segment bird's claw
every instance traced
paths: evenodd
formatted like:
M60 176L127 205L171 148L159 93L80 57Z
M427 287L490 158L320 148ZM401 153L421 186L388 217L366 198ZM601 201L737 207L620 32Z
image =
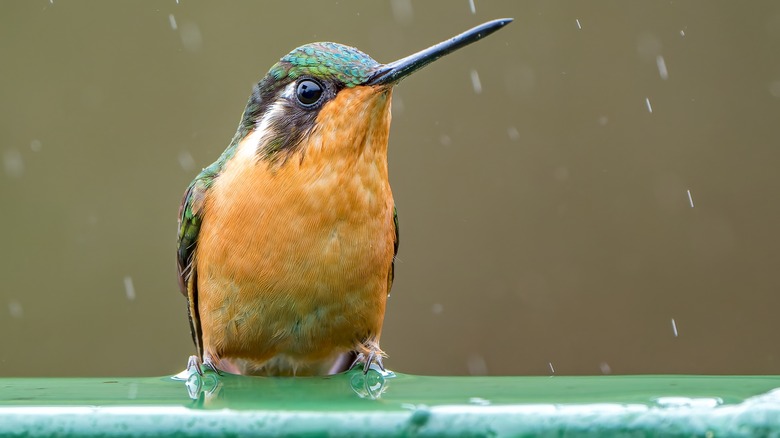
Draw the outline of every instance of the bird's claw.
M201 362L197 356L193 355L189 357L187 367L187 372L192 372L194 368L194 370L198 375L203 376L204 374L204 369L213 372L219 376L223 375L222 371L219 370L214 362L210 356L206 355L204 360Z
M202 370L200 365L200 361L197 356L193 355L191 355L188 360L186 370L188 373L192 373L193 369L198 375L203 376L203 370Z
M383 358L381 350L375 349L371 349L367 354L362 352L358 354L356 358L350 367L352 370L357 364L362 363L363 365L363 374L367 374L370 369L372 364L376 364L383 372L386 370L383 364Z

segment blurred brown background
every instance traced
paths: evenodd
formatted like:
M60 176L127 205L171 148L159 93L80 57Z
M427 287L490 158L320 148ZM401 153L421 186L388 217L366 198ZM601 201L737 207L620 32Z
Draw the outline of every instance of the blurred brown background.
M219 155L231 138L251 87L277 59L298 45L322 39L352 45L387 63L490 19L513 16L516 22L491 37L429 66L396 89L390 151L391 178L401 221L401 245L383 339L390 369L419 374L551 374L645 373L780 373L780 276L778 191L780 174L780 3L770 1L615 2L476 2L473 12L469 1L318 2L114 2L49 0L0 3L0 376L162 375L181 371L192 351L184 300L177 289L174 260L177 208L188 181Z

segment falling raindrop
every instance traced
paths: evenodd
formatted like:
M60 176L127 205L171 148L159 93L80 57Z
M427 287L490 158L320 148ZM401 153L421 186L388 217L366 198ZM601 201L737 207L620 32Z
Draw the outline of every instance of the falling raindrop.
M576 24L578 29L580 30L582 29L581 24L579 20L580 19L576 19Z
M601 362L599 366L602 373L603 374L611 374L612 371L610 365L606 362Z
M653 111L650 101L648 97L646 97L645 101L647 109L649 113L652 113Z
M554 374L555 374L555 370L553 365L552 362L548 362L548 365L551 373Z
M780 98L780 80L775 80L770 83L769 87L769 91L772 96L776 98Z
M177 24L175 18L173 14L169 14L169 17L168 15L170 25L173 30L177 30Z
M687 192L688 198L690 205L691 208L694 208L694 204L691 193L690 189L688 189Z
M471 375L487 375L487 365L485 360L482 356L477 354L473 354L468 358L467 363L467 367Z
M518 129L514 127L510 127L507 129L507 133L511 141L512 140L517 140L521 137L520 136Z
M674 318L672 318L671 321L674 337L678 337L678 332L676 323Z
M668 78L668 73L664 58L660 55L656 56L656 61L660 76L663 80L669 79Z
M475 0L469 0L469 2L470 10L472 14L476 14Z
M202 35L198 25L192 22L186 22L181 25L180 36L183 45L186 50L190 52L196 52L200 50L202 46Z
M3 154L3 162L5 171L8 176L15 178L21 177L24 172L24 165L21 154L18 150L14 149L6 149Z
M655 35L646 32L638 35L636 46L637 52L641 59L645 61L653 61L661 52L662 48L662 44L659 38Z
M23 316L23 310L22 306L20 302L16 300L11 300L8 304L9 312L11 317L16 318L22 318Z
M125 276L124 279L124 285L127 299L132 301L133 299L134 301L136 296L133 281L131 276Z
M394 114L395 115L399 115L403 114L404 110L404 103L399 92L399 95L394 96L392 102L392 110Z
M178 154L178 159L179 163L183 170L188 171L192 171L195 167L195 162L193 157L188 151L184 150Z
M411 0L391 0L391 6L392 12L394 17L397 22L403 25L408 25L412 23L413 19L413 6Z
M482 88L479 76L477 71L473 69L472 69L470 73L471 75L471 79L473 88L476 94L480 94L482 92Z
M681 37L685 37L685 32L684 30L680 30L680 33Z

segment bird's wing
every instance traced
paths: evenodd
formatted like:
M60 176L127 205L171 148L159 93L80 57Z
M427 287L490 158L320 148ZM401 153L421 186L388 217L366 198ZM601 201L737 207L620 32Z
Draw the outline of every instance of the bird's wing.
M394 251L393 260L391 264L388 280L388 288L387 292L390 293L390 291L394 277L394 264L396 255L397 255L399 243L399 228L398 221L397 210L395 206L393 206L393 219L394 239L393 243L394 247Z
M179 210L177 244L177 261L179 285L182 294L188 299L188 312L192 336L198 352L199 359L203 360L202 331L200 323L198 307L197 273L195 259L196 259L198 238L203 218L206 193L228 161L235 153L240 142L242 132L240 129L218 160L202 170L188 187L185 193Z
M179 286L182 294L187 298L189 321L193 339L198 352L198 357L202 359L202 332L199 318L198 305L197 274L194 261L196 252L198 235L202 221L204 197L210 180L201 173L189 186L185 193L179 210L177 247L177 262Z

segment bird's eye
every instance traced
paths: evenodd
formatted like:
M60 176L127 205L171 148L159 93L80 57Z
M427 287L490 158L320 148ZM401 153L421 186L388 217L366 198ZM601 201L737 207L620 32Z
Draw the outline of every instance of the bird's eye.
M323 94L323 89L322 85L315 81L310 79L304 79L299 82L296 89L296 97L299 103L304 107L309 107L313 106L319 102Z

